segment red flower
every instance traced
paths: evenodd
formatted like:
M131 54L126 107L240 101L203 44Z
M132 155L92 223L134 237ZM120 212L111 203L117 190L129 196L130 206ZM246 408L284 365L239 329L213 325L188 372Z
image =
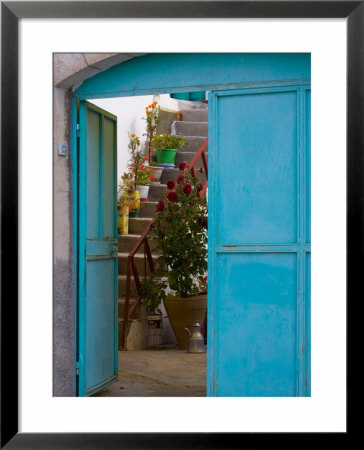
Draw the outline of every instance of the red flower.
M165 206L164 201L161 200L161 202L160 200L157 206L157 210L158 212L162 212L164 210Z
M147 161L148 159L147 155L146 157L145 155L144 160Z
M167 186L171 191L175 186L175 182L173 181L169 181L167 182Z
M176 202L178 199L177 193L174 191L170 191L167 195L167 199L172 202Z
M155 178L152 176L150 176L150 181L154 181Z
M140 165L140 169L144 169L145 166L144 165Z
M201 166L199 170L201 174L202 172L203 174L203 168Z
M185 177L185 176L181 174L177 179L177 180L178 185L181 181L182 182Z
M131 136L131 138L135 138L135 134L133 133L129 136Z
M183 192L186 194L190 194L192 190L192 187L190 183L186 183L183 187Z
M187 165L187 163L183 161L183 163L182 161L179 165L179 169L182 171L186 169Z

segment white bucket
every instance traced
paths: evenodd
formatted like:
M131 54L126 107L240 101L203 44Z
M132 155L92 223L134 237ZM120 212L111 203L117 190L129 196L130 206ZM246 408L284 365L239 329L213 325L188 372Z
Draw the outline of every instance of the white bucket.
M140 197L141 201L145 201L148 200L149 186L150 185L138 185L137 184L136 189L140 191Z

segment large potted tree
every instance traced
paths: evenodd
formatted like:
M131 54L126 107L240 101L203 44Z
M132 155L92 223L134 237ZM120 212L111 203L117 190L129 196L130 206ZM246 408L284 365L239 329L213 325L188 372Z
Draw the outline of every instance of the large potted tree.
M156 251L160 253L158 260L159 268L153 272L154 282L162 293L163 302L169 319L176 336L180 349L187 349L189 337L184 328L191 328L197 322L202 323L206 314L207 302L207 292L202 292L201 286L206 286L207 256L207 200L198 196L202 187L197 179L188 170L187 165L184 161L179 167L181 172L176 183L170 180L167 184L168 189L158 204L156 219L151 231L151 237L156 240Z

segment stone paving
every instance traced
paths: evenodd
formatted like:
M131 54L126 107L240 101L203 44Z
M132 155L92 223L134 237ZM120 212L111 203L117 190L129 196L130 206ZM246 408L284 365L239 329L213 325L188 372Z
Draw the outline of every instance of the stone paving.
M181 350L170 349L166 350L144 350L119 352L119 380L93 396L104 397L200 397L206 395L206 353L200 354L192 354Z

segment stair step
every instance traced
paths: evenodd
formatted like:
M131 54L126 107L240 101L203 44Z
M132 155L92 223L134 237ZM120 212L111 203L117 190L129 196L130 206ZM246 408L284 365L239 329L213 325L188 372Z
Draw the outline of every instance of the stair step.
M169 181L176 181L181 172L178 168L170 169L164 169L163 174L162 172L161 180L166 183ZM198 180L199 178L200 183L204 184L206 180L205 174L203 173L201 174L197 169L196 173Z
M158 202L150 201L146 202L141 202L140 207L140 217L153 219L152 218L156 215L156 210Z
M175 162L176 167L178 168L179 164L184 161L186 162L190 162L192 160L196 153L192 152L190 152L178 151L176 155ZM198 158L197 162L196 160L195 168L200 169L198 168L203 167L203 163L201 158Z
M124 318L125 304L125 297L119 297L118 300L118 316L119 320ZM142 305L138 304L134 311L129 319L130 320L134 319L141 320L142 318L142 310L141 312ZM131 297L129 300L129 307L130 309L136 299L136 297Z
M199 149L206 139L206 137L202 136L195 136L185 135L184 138L188 143L189 144L178 149L177 154L181 151L186 152L192 152L196 153Z
M207 121L208 119L208 110L209 109L206 108L202 109L181 109L180 112L182 116L182 121Z
M150 218L139 217L135 218L129 217L129 234L133 234L140 235L144 232L147 226L148 226L152 219Z
M144 275L144 271L146 268L146 274L148 275L150 274L150 270L149 265L147 260L146 259L146 264L144 264L144 254L139 254L137 253L134 257L134 262L140 278L141 278L141 280ZM120 275L125 275L127 272L128 252L121 252L119 253L118 254L118 270ZM152 255L155 265L156 263L157 257L156 255Z
M119 301L125 297L126 289L126 284L127 276L123 274L124 275L118 275L118 293ZM137 291L135 283L134 278L135 277L131 276L130 287L130 298L136 298L137 296ZM140 277L140 281L144 280L144 275Z
M180 135L185 136L183 135L196 136L208 136L208 122L189 122L184 120L182 121L176 121L172 123L171 130L171 135Z
M153 202L159 201L164 192L167 188L167 186L163 184L158 184L160 185L150 185L149 194L149 200Z
M131 251L137 243L140 238L140 234L127 234L120 237L119 236L118 245L118 251L122 253ZM153 239L148 239L149 245L151 250L153 250L156 246L156 241L152 240ZM139 254L144 254L144 246L143 243L137 252Z
M126 274L122 274L124 275L118 275L118 295L119 297L123 297L125 296L126 288L126 281L127 277ZM131 277L130 290L130 296L132 297L136 297L137 295L137 291L133 276Z

